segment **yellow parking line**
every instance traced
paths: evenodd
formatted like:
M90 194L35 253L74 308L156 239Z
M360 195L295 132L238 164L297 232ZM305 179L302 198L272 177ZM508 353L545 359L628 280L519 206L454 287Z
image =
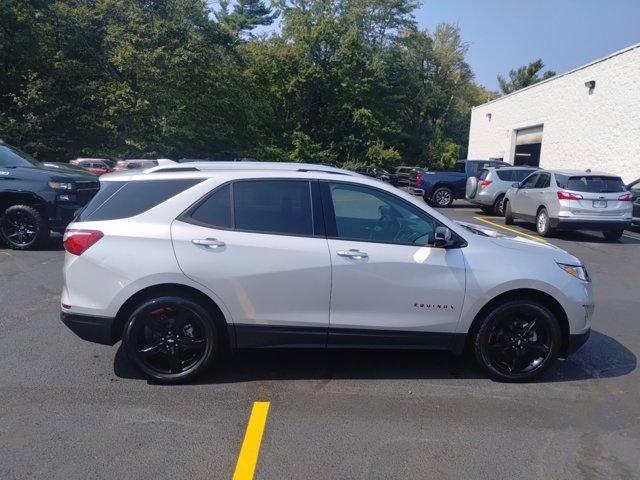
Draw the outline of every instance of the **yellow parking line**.
M473 218L478 220L507 231L512 232L524 237L540 242L544 243L548 243L548 242L539 237L528 234L523 232L491 221L483 217L478 216Z
M270 402L254 402L248 423L243 442L238 458L233 477L233 480L249 480L253 479L259 453L261 443L270 405Z

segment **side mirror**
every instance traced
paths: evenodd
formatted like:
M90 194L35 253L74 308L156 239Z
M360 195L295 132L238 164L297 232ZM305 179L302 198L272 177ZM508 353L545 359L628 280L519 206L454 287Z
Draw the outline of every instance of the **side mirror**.
M452 233L450 229L446 227L440 226L436 228L434 238L434 247L444 247L449 245L451 241L452 237Z
M519 182L516 182L512 183L511 187L514 188L518 189L520 188L520 184Z

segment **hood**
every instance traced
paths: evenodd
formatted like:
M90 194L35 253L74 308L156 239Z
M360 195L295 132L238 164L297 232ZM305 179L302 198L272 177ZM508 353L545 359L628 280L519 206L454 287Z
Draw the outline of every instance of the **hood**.
M82 171L67 167L61 166L44 166L40 167L14 167L18 170L22 170L29 171L30 174L41 174L43 178L65 181L95 181L99 178L94 174L87 171Z
M521 236L508 236L496 230L480 225L464 222L457 222L458 224L476 231L477 235L484 237L498 247L507 248L512 250L516 250L535 255L552 255L555 260L562 263L573 264L578 265L583 263L578 258L572 255L561 248L547 242L537 241Z

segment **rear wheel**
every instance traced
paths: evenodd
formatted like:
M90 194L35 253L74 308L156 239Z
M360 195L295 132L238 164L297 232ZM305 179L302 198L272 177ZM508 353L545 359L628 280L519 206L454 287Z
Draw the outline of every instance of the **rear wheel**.
M454 200L454 196L453 192L450 188L446 187L438 187L433 193L431 198L431 202L435 207L442 208L450 207Z
M193 379L204 371L212 362L218 351L218 336L213 318L198 301L188 298L173 296L162 296L145 301L133 311L125 326L123 336L123 344L130 359L149 378L162 383L177 383Z
M536 217L536 229L538 234L543 237L547 237L553 235L553 230L550 225L550 219L547 211L545 208L541 208Z
M519 381L534 378L548 368L559 355L561 339L561 331L557 320L547 307L533 300L513 300L498 306L486 315L476 333L474 340L474 347L477 360L493 378L505 381Z
M513 225L514 221L512 213L511 208L510 202L506 199L504 201L505 221L505 225Z
M50 233L49 226L46 217L39 211L35 208L29 205L13 205L5 210L0 219L0 237L10 248L18 250L24 250L36 248L44 245L48 241Z
M609 241L616 241L620 239L623 234L624 230L622 229L614 229L616 230L604 231L603 234L604 238Z
M504 216L505 214L505 197L504 195L500 195L496 200L493 206L493 213L498 216Z

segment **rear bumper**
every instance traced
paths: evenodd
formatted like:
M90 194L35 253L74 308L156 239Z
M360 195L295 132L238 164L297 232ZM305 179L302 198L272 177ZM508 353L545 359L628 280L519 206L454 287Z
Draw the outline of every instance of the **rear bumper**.
M554 218L556 219L551 218L550 223L552 228L560 230L590 230L603 231L621 229L627 229L631 224L631 220L569 220Z
M107 345L114 345L119 337L115 334L115 318L101 317L77 314L61 311L60 316L62 322L81 339L91 342Z
M568 341L566 355L570 355L574 353L582 347L587 341L591 333L591 329L587 329L584 333L569 335L569 339Z

